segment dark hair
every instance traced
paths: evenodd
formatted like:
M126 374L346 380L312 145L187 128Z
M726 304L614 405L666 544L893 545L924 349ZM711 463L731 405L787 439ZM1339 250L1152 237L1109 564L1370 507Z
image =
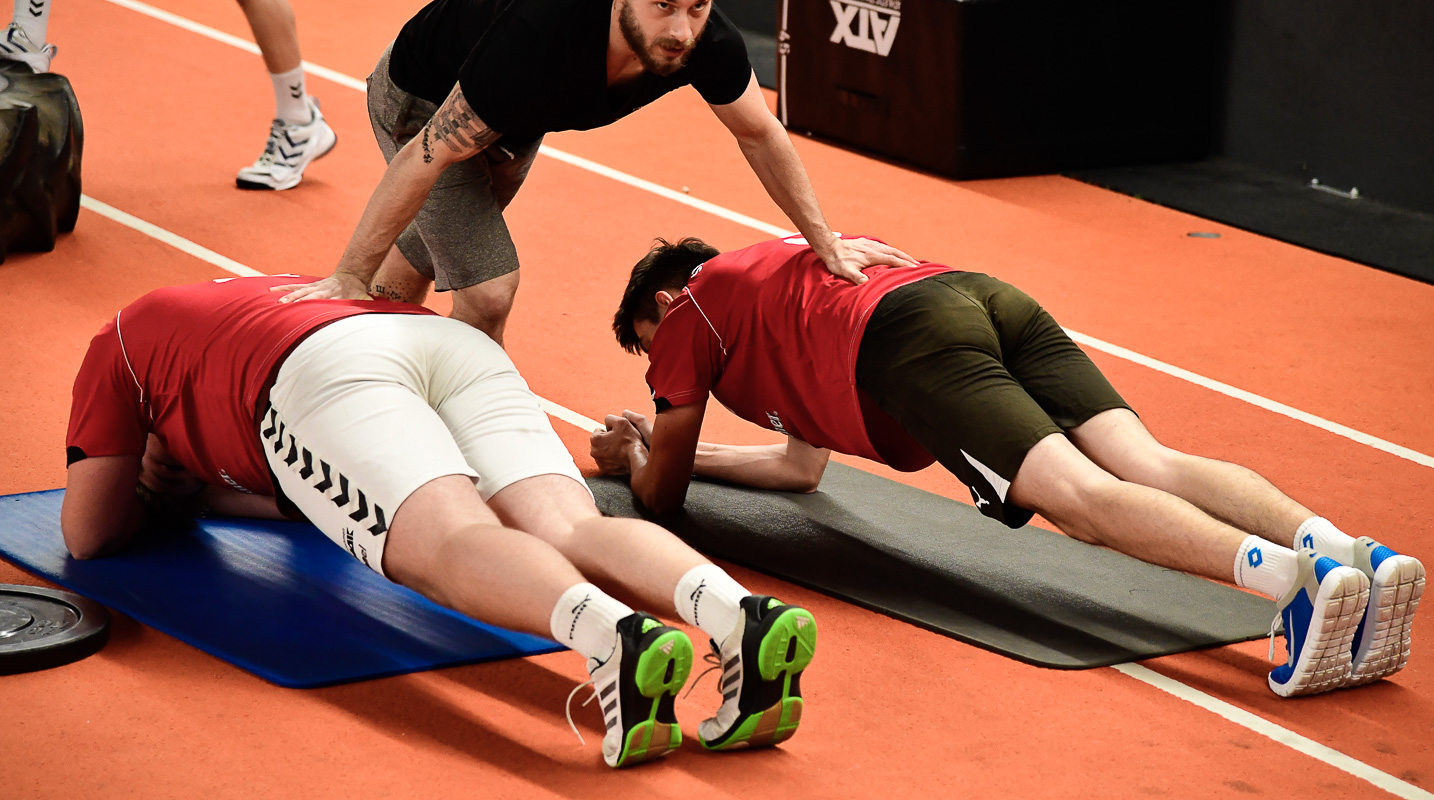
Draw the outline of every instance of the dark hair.
M719 250L694 237L687 237L674 244L660 238L656 239L653 247L634 267L627 287L613 321L612 327L619 343L628 353L637 354L641 352L640 341L635 329L636 320L657 320L658 310L655 295L658 291L685 288L694 268L720 254Z

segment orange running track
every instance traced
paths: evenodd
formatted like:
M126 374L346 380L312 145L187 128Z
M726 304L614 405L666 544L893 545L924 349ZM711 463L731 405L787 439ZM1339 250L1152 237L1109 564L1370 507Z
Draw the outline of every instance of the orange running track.
M1410 666L1392 679L1355 691L1282 702L1266 689L1263 641L1164 658L1138 666L1069 672L1033 668L742 569L732 572L751 587L810 607L823 624L819 657L804 679L808 707L800 734L777 750L711 755L692 744L660 763L616 773L600 764L598 714L575 711L590 745L579 748L561 716L566 693L587 675L569 652L306 691L281 689L121 616L103 652L70 666L0 679L0 748L8 767L0 798L38 798L841 797L968 795L982 797L1434 796L1434 673L1423 621ZM878 235L918 256L996 275L1031 292L1073 331L1366 434L1360 442L1094 347L1092 355L1159 437L1176 447L1249 465L1347 530L1432 559L1434 552L1433 288L1057 177L952 183L803 139L797 143L834 228ZM329 273L384 167L355 86L309 74L341 142L292 192L251 194L233 189L233 172L257 155L273 103L258 55L111 0L64 0L53 14L50 39L62 47L55 68L72 78L86 118L86 195L259 272ZM640 361L619 351L607 328L629 268L654 236L699 235L727 249L768 235L558 159L542 157L507 216L526 267L507 337L511 354L538 394L585 417L649 407ZM70 382L90 337L119 307L157 286L228 276L216 266L89 209L52 254L14 255L0 268L1 494L62 487ZM692 91L681 91L605 130L549 136L548 146L781 227L788 225L743 163L733 142ZM360 80L419 1L295 0L307 60ZM247 41L245 21L232 2L159 0L164 11ZM761 442L765 433L719 413L709 415L707 439ZM966 490L938 469L896 478L965 501ZM677 705L689 737L715 704L702 690ZM590 468L585 430L554 421L582 467ZM36 578L0 561L0 582L39 584ZM1200 706L1150 684L1164 678ZM1221 239L1187 238L1195 230L1220 232Z

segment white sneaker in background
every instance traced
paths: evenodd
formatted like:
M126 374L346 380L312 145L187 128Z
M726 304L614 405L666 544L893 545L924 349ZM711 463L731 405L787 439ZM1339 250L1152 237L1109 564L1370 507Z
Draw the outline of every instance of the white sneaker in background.
M23 28L13 22L8 25L0 39L0 59L25 63L37 74L48 72L50 63L58 51L54 44L38 46L31 41Z
M241 189L271 190L284 190L296 186L302 179L304 171L310 162L327 154L336 145L336 135L324 119L317 101L311 98L309 104L312 120L305 124L293 124L277 119L273 120L264 152L254 164L239 170L235 184Z

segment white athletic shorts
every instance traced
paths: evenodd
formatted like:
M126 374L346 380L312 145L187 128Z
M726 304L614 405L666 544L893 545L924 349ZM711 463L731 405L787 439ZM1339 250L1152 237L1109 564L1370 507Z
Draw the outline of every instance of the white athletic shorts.
M394 512L415 490L431 480L452 474L471 477L484 501L516 481L545 474L567 475L586 487L571 455L554 431L539 403L502 348L482 333L461 322L446 317L375 313L343 318L309 335L289 354L278 371L259 429L263 449L282 493L324 533L381 575L384 544Z

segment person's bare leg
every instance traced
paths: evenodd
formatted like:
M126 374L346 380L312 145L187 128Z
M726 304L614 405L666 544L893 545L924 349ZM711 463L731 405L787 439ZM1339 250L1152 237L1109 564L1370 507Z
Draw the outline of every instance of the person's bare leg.
M746 588L667 531L646 521L601 517L586 489L567 476L547 475L521 480L490 497L490 504L505 524L528 531L549 542L593 579L621 586L651 608L673 609L686 622L702 629L716 645L721 672L716 688L723 699L715 715L703 721L698 732L707 747L717 749L776 744L794 735L800 722L802 702L797 677L808 665L815 651L817 628L810 612L799 607L753 598ZM748 652L774 653L775 661L762 668L777 670L768 679L744 660Z
M295 16L288 0L238 0L261 52L266 67L271 74L286 73L299 67L301 63L301 54L298 41Z
M642 601L646 607L674 611L674 591L679 581L691 568L711 562L666 530L643 520L602 517L585 488L563 475L542 475L512 484L490 498L489 505L504 525L531 533L551 545L586 576L599 585L615 584Z
M1160 490L1118 479L1093 463L1065 437L1055 433L1040 441L1029 451L1009 489L1008 502L1037 511L1074 538L1113 549L1148 562L1220 580L1233 581L1236 555L1247 534L1215 519L1183 499Z
M428 482L407 498L392 518L383 558L384 572L394 581L417 591L435 602L491 624L544 636L550 635L550 614L565 591L585 579L555 548L532 536L503 526L496 515L483 503L469 477L454 474Z
M450 316L484 332L498 344L502 345L506 322L512 308L519 282L519 269L482 283L452 291L453 308Z
M422 304L426 298L433 282L415 269L402 253L397 246L392 246L388 252L371 282L370 291L394 301Z
M1101 413L1068 433L1076 447L1097 465L1122 480L1142 484L1182 498L1210 515L1246 532L1289 548L1300 524L1315 516L1313 512L1284 494L1267 480L1251 470L1235 464L1188 454L1162 445L1153 437L1135 414L1124 408Z

